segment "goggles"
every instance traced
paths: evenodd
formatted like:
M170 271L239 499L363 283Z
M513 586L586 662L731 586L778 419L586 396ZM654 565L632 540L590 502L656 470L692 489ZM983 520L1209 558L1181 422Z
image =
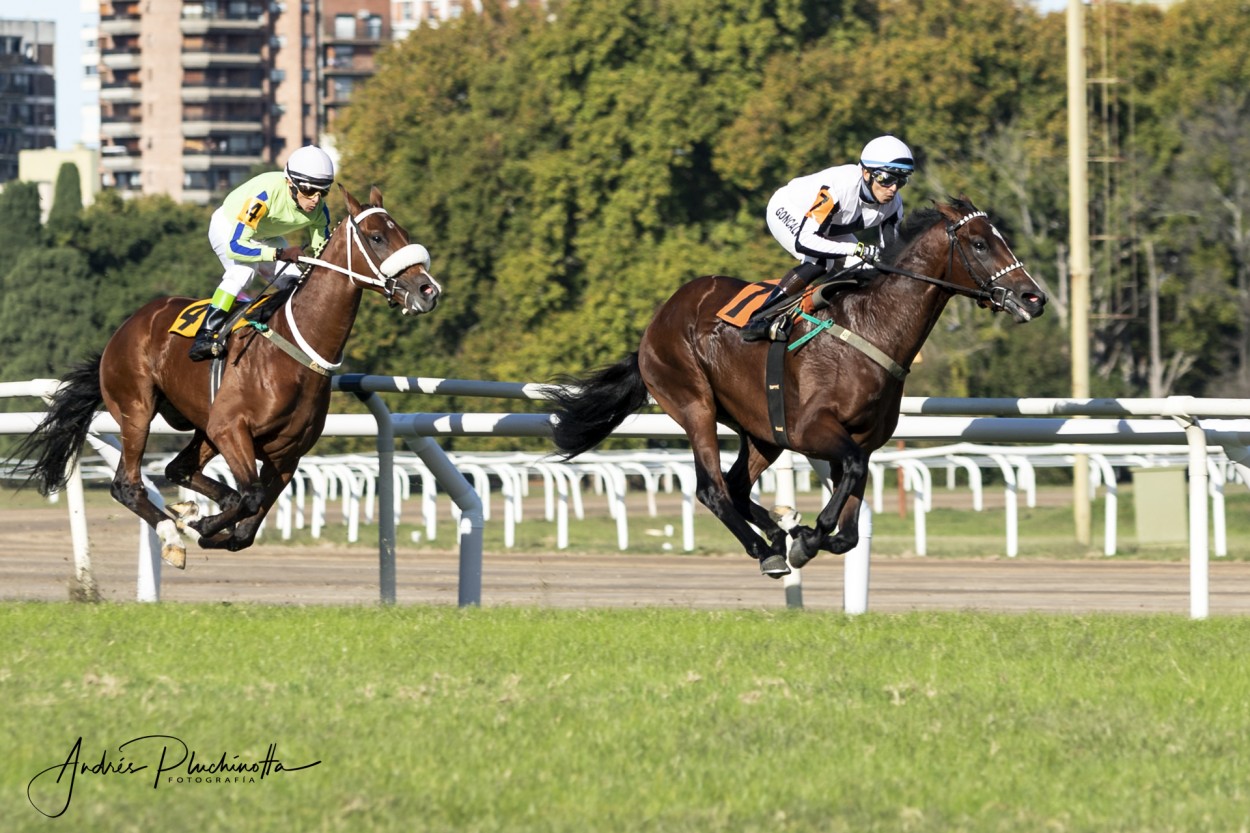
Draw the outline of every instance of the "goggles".
M882 169L878 169L871 172L871 177L873 181L884 187L896 186L900 188L904 187L907 183L909 179L909 175L905 174L898 174Z
M307 197L325 197L329 192L331 186L319 187L309 183L297 183L296 187L299 193Z

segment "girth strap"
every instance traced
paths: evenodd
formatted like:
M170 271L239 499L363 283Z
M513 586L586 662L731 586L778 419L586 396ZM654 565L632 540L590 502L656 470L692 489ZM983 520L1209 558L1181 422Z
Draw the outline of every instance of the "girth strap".
M766 394L769 418L774 443L784 448L789 448L788 440L784 399L784 360L787 352L785 340L770 341L766 364Z

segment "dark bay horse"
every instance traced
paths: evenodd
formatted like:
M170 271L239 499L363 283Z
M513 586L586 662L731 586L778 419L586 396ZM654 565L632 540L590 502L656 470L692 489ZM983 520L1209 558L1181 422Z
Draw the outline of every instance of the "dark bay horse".
M209 397L210 362L193 363L188 356L190 341L169 331L194 298L155 299L134 313L111 337L101 355L73 369L55 395L44 419L13 456L35 462L25 470L45 494L65 486L71 461L81 449L96 412L102 403L121 427L122 456L111 489L113 497L156 529L162 541L162 557L177 568L186 565L179 530L188 527L198 533L200 547L237 551L251 545L266 514L322 432L331 397L331 372L340 361L365 289L379 293L405 314L429 313L437 305L442 289L428 272L429 256L383 208L382 194L374 187L364 207L346 189L342 189L348 213L335 229L319 258L303 258L310 266L299 282L270 296L266 304L274 310L265 327L238 330L232 339L216 399ZM194 430L190 442L169 464L164 472L172 483L191 488L216 502L221 512L200 519L196 503L177 504L168 516L149 499L141 478L142 459L152 422L159 414L178 430ZM220 453L238 486L237 490L202 473L206 464Z
M867 479L869 454L889 440L898 423L904 376L950 298L959 293L1025 323L1043 313L1047 297L985 215L966 200L952 200L911 217L874 278L861 287L835 294L829 307L795 323L793 341L835 322L841 335L819 332L784 360L785 426L775 433L767 404L765 377L769 342L743 343L738 330L716 316L747 284L734 278L707 275L687 283L659 308L643 335L638 352L609 367L550 391L556 401L554 440L565 460L591 449L651 397L688 433L696 469L696 495L760 563L761 572L775 578L788 573L785 532L750 495L753 483L783 450L779 435L794 452L829 462L835 488L813 527L799 526L789 552L789 565L800 568L820 550L847 553L858 541L858 515ZM730 470L722 474L716 422L732 427L740 437L740 450Z

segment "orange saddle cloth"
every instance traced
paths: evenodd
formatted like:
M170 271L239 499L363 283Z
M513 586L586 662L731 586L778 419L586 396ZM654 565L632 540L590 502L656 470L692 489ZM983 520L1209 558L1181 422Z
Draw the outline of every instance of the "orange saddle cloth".
M773 290L781 281L775 279L748 284L728 303L718 311L717 318L739 327L745 325L750 319L765 303ZM810 312L811 300L815 287L810 287L803 293L803 310Z

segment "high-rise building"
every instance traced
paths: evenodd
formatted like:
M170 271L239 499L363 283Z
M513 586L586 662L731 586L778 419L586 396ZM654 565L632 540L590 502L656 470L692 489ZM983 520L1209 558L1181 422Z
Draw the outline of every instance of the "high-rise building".
M482 10L480 0L149 0L83 0L98 5L98 92L102 185L129 194L165 193L183 202L209 203L248 177L257 167L281 165L293 149L316 142L333 154L332 130L355 87L374 73L376 53L420 25L431 25ZM542 0L508 0L507 7Z
M253 0L215 0L144 2L137 0L108 0L99 4L100 122L103 185L128 193L164 193L182 201L207 203L247 178L258 166L279 163L290 150L315 140L315 115L309 101L310 86L304 83L305 68L313 65L306 14L299 4Z
M55 23L48 21L0 20L0 184L18 177L18 155L21 150L55 147L56 135L54 56Z

